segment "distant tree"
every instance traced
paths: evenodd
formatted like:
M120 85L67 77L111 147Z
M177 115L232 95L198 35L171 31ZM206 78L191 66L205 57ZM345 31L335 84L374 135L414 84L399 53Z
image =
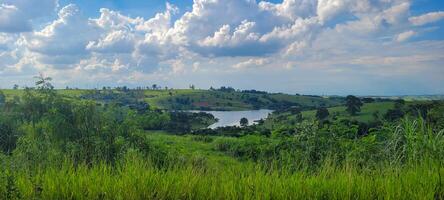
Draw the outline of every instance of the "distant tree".
M359 112L361 111L361 107L363 104L360 99L352 95L350 95L346 97L346 111L351 115L355 115Z
M15 84L14 83L13 89L15 90L19 89L19 85Z
M245 118L241 118L240 121L240 125L241 127L245 127L248 126L249 123L247 118L243 117Z
M194 90L195 88L195 86L193 84L189 86L190 88L190 89Z
M157 88L157 84L153 84L152 87L153 90L156 90Z
M322 121L326 119L327 117L328 119L329 113L329 112L327 108L323 107L319 108L318 107L316 114L316 118L320 121Z

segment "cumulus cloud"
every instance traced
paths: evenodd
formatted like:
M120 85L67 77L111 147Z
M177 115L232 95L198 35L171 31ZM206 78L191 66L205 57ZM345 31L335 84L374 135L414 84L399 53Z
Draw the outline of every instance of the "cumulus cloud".
M438 21L444 17L442 12L434 12L414 17L410 16L411 7L410 0L284 0L280 3L252 0L194 0L191 9L180 15L179 8L169 3L164 4L166 9L149 18L131 17L114 10L103 8L98 11L100 15L96 19L86 15L76 6L72 4L58 8L56 0L44 0L32 4L33 0L4 0L0 5L0 32L9 32L0 34L0 71L10 70L15 71L49 70L53 73L94 74L96 79L113 80L119 75L127 77L121 81L127 81L132 77L153 77L149 74L164 74L163 78L180 74L207 72L241 71L275 69L299 69L304 67L334 73L350 70L347 66L367 66L366 61L382 55L379 50L392 48L393 52L414 52L409 40L423 32L419 26ZM409 55L405 53L387 58L385 64L391 68ZM35 20L47 17L47 21L36 26ZM443 58L431 59L420 63L440 62ZM371 67L363 67L359 74Z
M330 19L345 9L346 9L346 7L349 2L345 0L319 0L318 2L317 9L317 13L321 21L325 21Z
M132 52L134 48L134 39L135 41L134 35L125 30L116 30L110 32L106 34L101 38L97 41L91 41L87 44L86 49L89 50L97 52L101 52L106 53L106 52L113 53L119 53Z
M58 19L57 19L42 29L26 36L26 45L29 50L46 55L76 55L85 53L85 47L94 30L87 26L86 19L80 13L78 7L73 4L71 4L62 8L58 13Z
M440 11L441 12L431 12L423 15L412 17L409 18L409 20L412 24L416 26L420 26L431 23L436 22L440 20L444 19L444 12Z
M311 42L323 30L325 22L341 13L347 13L355 15L358 20L347 21L342 28L354 29L358 32L373 26L381 27L383 23L395 24L401 21L410 4L399 0L387 0L376 5L367 1L356 2L345 0L285 0L281 3L259 2L248 0L196 0L193 4L192 10L185 13L174 22L172 16L178 13L178 7L167 3L166 10L147 20L139 17L133 18L123 15L117 11L101 8L98 19L86 19L75 5L69 5L62 8L58 14L58 18L41 30L24 37L27 50L38 53L36 58L47 64L75 64L75 59L83 59L93 55L109 59L110 56L124 57L130 66L141 69L154 68L161 62L187 55L197 54L203 56L217 57L232 56L266 56L276 54L291 54L300 53L301 49L309 47ZM230 18L223 17L229 14ZM338 24L340 30L342 24Z
M309 0L285 0L280 4L274 4L266 1L262 1L259 3L259 7L264 10L266 10L279 16L281 16L294 20L298 18L305 18L310 17L316 14L317 10L317 1Z

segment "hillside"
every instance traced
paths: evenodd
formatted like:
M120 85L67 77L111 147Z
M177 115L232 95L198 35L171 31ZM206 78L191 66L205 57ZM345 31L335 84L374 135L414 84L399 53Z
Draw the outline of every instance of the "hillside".
M387 111L393 107L394 103L392 102L375 102L373 103L365 103L361 108L361 112L354 116L352 116L345 111L346 107L344 106L338 106L327 108L330 114L328 120L332 121L337 120L346 119L359 122L370 123L375 121L375 113L378 113L378 118L382 118ZM301 114L302 119L298 119L301 117L297 113L290 111L292 110L281 112L276 112L269 116L264 122L264 126L270 129L274 127L292 125L296 124L300 122L300 120L311 120L315 119L316 111L318 110L314 109L312 110L302 111Z
M322 106L328 107L340 105L343 103L343 98L327 98L316 96L309 96L293 95L278 93L263 93L245 92L233 91L229 92L210 90L174 90L170 91L146 91L145 93L147 102L160 108L176 110L235 110L268 109L273 109L273 110L295 106L300 107L306 110Z
M329 107L343 105L343 97L324 97L316 96L294 95L278 93L269 93L253 91L231 91L187 89L151 90L92 90L58 89L57 93L66 97L75 98L79 97L84 99L88 99L100 101L143 101L149 104L150 107L155 108L171 110L240 110L263 109L269 109L276 110L295 106L307 110L314 109L318 107ZM8 99L22 95L25 90L2 90Z

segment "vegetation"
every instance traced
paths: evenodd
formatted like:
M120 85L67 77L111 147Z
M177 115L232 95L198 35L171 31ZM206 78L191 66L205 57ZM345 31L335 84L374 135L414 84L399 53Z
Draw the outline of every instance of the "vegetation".
M63 94L53 88L48 78L38 77L35 88L27 88L15 97L0 94L0 199L7 199L444 199L444 102L439 101L419 102L385 102L365 100L363 106L359 106L360 99L352 99L355 112L347 112L352 104L338 107L336 103L328 103L321 97L302 97L318 99L311 110L302 103L287 105L274 112L270 118L248 127L248 120L243 120L243 127L227 127L214 130L202 129L216 120L212 115L196 112L182 112L175 110L163 110L146 99L147 91L126 89L85 92L75 96ZM259 91L235 91L231 88L222 88L211 95L223 92L235 99L247 92L250 96L265 95ZM189 91L190 99L196 98L196 93L205 99L207 95L196 89ZM281 94L268 94L260 99L276 98ZM370 116L372 121L354 119ZM393 110L404 113L399 116ZM266 104L272 107L279 104ZM385 108L377 110L382 104ZM174 107L175 103L166 107Z

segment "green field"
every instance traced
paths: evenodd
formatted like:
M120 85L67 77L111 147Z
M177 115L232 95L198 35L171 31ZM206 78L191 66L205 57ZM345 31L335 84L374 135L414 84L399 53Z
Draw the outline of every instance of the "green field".
M361 112L359 112L356 116L352 116L346 112L346 107L344 106L340 106L336 107L328 108L330 115L335 115L337 115L339 119L343 118L347 119L360 121L363 122L370 122L374 120L374 116L372 115L376 112L379 112L381 118L389 109L393 108L394 104L393 102L377 102L375 103L365 103L361 108ZM303 111L302 114L304 118L310 119L314 119L316 114L316 110L313 110L309 111ZM332 117L330 116L330 120Z
M335 106L344 103L339 99L333 99L318 97L303 96L283 94L259 94L235 92L224 92L205 90L172 90L170 95L170 91L149 91L145 92L147 102L160 108L169 109L196 110L196 109L207 110L248 110L262 108L271 108L272 105L281 103L293 104L297 104L303 107ZM185 99L190 102L184 105L176 104L175 99ZM255 102L250 102L252 98Z

